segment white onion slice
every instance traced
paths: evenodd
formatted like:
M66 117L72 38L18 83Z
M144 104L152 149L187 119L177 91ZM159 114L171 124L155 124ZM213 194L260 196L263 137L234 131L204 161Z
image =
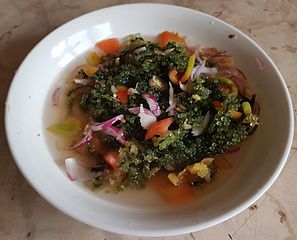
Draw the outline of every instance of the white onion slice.
M90 180L95 177L95 174L90 172L90 170L85 167L84 167L77 163L77 161L73 158L67 158L65 159L65 163L66 171L68 176L71 181L77 181L81 182L85 181Z
M77 84L86 85L91 81L88 79L74 79L74 82Z
M156 122L157 119L155 115L148 110L143 107L143 104L141 104L140 107L138 117L139 115L141 125L144 129L148 129L148 128L152 123Z
M116 87L113 85L111 87L111 91L112 93L116 93L117 91Z

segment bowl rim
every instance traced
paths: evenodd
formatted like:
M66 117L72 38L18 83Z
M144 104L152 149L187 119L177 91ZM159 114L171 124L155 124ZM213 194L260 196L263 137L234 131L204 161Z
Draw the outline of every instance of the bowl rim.
M10 116L8 103L10 99L14 97L13 93L16 86L16 79L19 74L18 70L23 68L29 57L36 52L40 44L61 29L78 21L88 15L96 14L102 11L111 11L116 8L135 7L140 7L144 8L147 6L170 8L177 10L187 11L193 13L203 15L203 16L216 21L232 29L235 33L239 33L260 52L264 55L266 59L275 71L280 82L283 88L289 111L289 133L285 147L282 152L282 156L277 167L267 182L260 187L256 194L247 199L233 209L217 217L198 225L193 223L192 225L175 229L164 229L156 231L150 230L127 230L120 227L101 225L102 229L119 234L134 236L154 237L161 236L170 236L184 234L204 229L213 226L229 219L240 213L257 200L269 189L278 177L288 158L293 141L294 129L294 120L293 107L289 92L283 77L275 64L267 53L257 43L244 33L230 24L222 20L203 12L189 8L169 4L151 3L131 3L112 6L103 8L83 14L63 24L51 32L38 43L34 47L27 55L18 68L12 81L7 96L5 106L5 130L8 142L8 145L16 164L24 177L37 192L41 196L48 202L56 208L67 215L81 222L97 228L101 228L96 223L89 221L87 222L81 219L76 215L66 209L49 195L38 185L34 182L30 176L30 173L24 170L20 163L21 159L17 159L16 155L17 149L14 148L13 139L10 132L11 125L9 120Z

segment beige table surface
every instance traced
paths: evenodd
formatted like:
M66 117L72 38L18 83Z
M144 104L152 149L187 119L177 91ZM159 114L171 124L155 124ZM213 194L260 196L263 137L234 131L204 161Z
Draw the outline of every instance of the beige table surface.
M0 0L0 99L1 103L0 132L0 240L6 240L10 239L75 240L94 239L133 240L138 238L117 235L90 227L68 217L50 205L37 194L28 184L18 170L9 151L5 136L3 119L5 98L15 71L28 52L33 48L35 44L53 30L64 23L80 15L94 10L113 5L136 2L138 1L110 0L97 1L93 0L82 1L76 0ZM181 5L208 13L228 22L237 27L259 43L270 56L277 65L282 73L291 94L293 104L297 106L297 0L265 0L253 1L225 0L221 1L211 0L188 1L168 0L161 3ZM297 142L295 138L288 162L277 181L266 194L248 209L230 220L209 229L181 236L160 239L184 239L210 240L217 239L250 240L254 239L273 240L283 239L288 240L297 240Z

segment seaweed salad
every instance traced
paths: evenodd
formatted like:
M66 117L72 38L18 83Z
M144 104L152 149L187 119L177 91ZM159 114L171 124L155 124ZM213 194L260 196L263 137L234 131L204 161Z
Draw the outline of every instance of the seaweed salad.
M58 88L53 92L52 99L53 105L57 106L63 93L66 99L64 120L48 127L48 131L61 137L71 139L72 144L65 150L78 153L92 159L91 164L85 164L75 157L69 157L64 160L67 174L72 181L87 182L92 189L100 189L108 186L119 191L129 188L142 188L151 182L164 189L169 189L171 193L165 193L167 200L180 198L181 202L188 196L192 196L193 189L210 182L222 165L230 164L221 157L226 152L237 151L240 145L258 126L260 108L243 72L235 67L233 57L225 51L214 48L191 47L186 44L186 38L177 33L165 31L158 34L154 40L146 40L139 34L128 35L124 40L113 38L100 41L87 56L85 65L80 66L76 72L70 87L65 92Z

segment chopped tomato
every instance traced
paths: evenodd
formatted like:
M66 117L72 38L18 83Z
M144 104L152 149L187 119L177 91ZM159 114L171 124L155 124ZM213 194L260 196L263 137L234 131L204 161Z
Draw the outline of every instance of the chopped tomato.
M175 42L183 44L185 43L184 37L181 36L177 33L167 31L163 31L165 32L160 33L157 38L157 42L159 43L162 48L168 46L166 45L170 42Z
M117 97L122 104L127 104L128 102L128 88L123 86L119 86L118 88L117 86L117 93L116 91Z
M105 153L103 157L107 164L111 166L113 170L117 169L121 161L120 156L118 151L112 150L114 151L112 151Z
M213 103L214 108L218 111L219 110L222 108L222 103L218 100L214 100Z
M97 72L98 68L99 67L85 65L82 67L82 69L87 76L90 77L91 77Z
M195 195L195 190L187 184L182 184L178 186L174 186L169 180L167 177L167 175L162 173L158 173L149 180L149 184L155 192L156 191L166 202L174 204L179 204L187 202L192 199Z
M173 69L169 70L168 74L169 78L173 84L178 85L179 83L179 81L177 75L178 74L177 70Z
M152 123L147 130L146 135L145 133L145 138L146 140L150 139L155 136L157 135L161 136L165 134L168 130L169 126L173 123L173 119L174 118L170 117L165 119Z
M226 158L222 157L216 157L214 161L217 166L222 169L229 169L233 168L233 166Z
M119 53L120 49L120 47L119 40L115 38L111 38L109 39L103 40L99 42L96 43L96 46L105 53L115 54Z

